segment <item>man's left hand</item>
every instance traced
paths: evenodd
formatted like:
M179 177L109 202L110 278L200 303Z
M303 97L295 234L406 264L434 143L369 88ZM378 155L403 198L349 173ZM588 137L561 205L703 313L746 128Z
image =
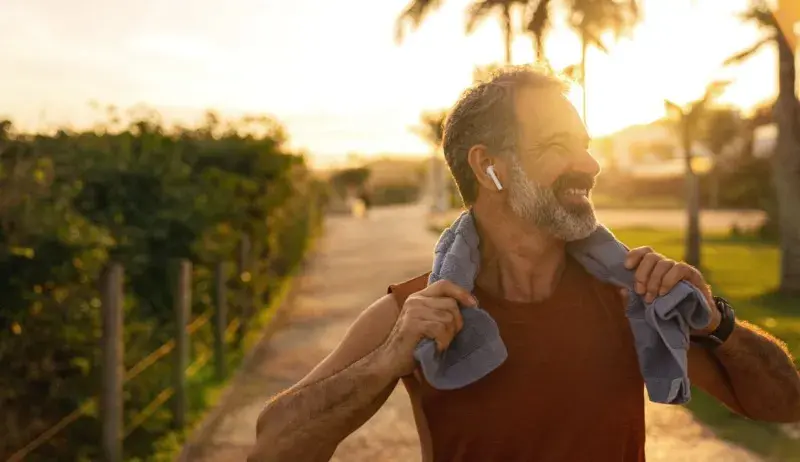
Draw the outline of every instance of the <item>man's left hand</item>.
M658 296L666 295L679 281L686 281L698 289L705 297L710 309L710 324L705 328L698 331L692 331L692 334L706 335L714 331L720 323L721 315L715 306L711 290L699 270L683 262L677 262L664 256L645 246L631 250L626 258L625 265L628 269L635 270L635 292L644 298L647 303L651 303ZM625 297L627 292L623 291Z

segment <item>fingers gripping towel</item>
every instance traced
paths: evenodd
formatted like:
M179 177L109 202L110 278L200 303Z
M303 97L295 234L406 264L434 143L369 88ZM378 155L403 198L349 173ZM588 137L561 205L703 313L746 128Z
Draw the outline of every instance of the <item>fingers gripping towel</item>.
M634 337L640 369L651 401L668 404L682 404L691 399L687 355L690 329L700 329L709 323L709 312L705 298L696 288L682 281L669 292L648 304L634 290L634 272L626 269L624 263L628 250L607 228L600 226L588 238L568 243L567 252L598 280L629 290L629 302L626 312ZM427 381L435 388L447 390L464 387L487 375L503 363L507 357L507 351L501 339L497 325L488 313L478 307L461 306L464 328L455 337L446 351L439 353L433 340L423 339L415 350L415 356ZM441 236L435 248L433 268L428 282L431 284L441 279L447 279L472 292L479 267L479 240L472 213L464 212Z
M507 359L507 350L501 339L497 325L488 313L478 307L460 306L463 320L463 328L455 337L447 349L439 354L434 340L424 338L416 348L414 357L419 362L424 375L429 383L436 388L445 390L463 387L483 377L495 369ZM429 285L443 279L449 280L472 293L480 262L478 236L470 213L464 213L442 234L435 248L433 268L428 281Z
M624 264L628 251L627 247L616 239L610 231L601 225L589 237L567 244L567 251L591 274L600 281L628 289L629 293L626 313L634 338L639 365L651 401L668 404L682 404L688 402L691 396L687 357L690 330L706 327L710 320L710 312L705 298L701 292L691 284L681 281L666 294L657 298L649 304L634 291L634 272L625 268Z

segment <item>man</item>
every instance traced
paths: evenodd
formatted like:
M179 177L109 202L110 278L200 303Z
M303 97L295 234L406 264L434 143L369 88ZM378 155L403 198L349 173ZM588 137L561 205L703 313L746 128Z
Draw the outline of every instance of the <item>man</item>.
M588 151L588 136L577 113L564 96L564 86L557 78L530 68L512 68L464 93L445 124L444 154L466 205L472 208L481 239L481 263L474 294L496 321L509 355L505 363L485 377L459 390L436 390L425 381L412 355L419 340L428 337L444 350L463 325L456 302L474 306L473 295L444 280L427 287L427 275L390 287L390 293L367 308L351 327L338 347L305 378L267 404L257 423L258 440L250 461L328 461L340 442L370 418L380 408L401 378L408 391L419 433L424 461L644 461L644 395L633 339L624 312L625 302L619 289L598 282L564 252L565 242L587 236L597 225L588 194L600 169ZM733 410L752 419L780 422L800 420L800 379L783 344L746 323L737 323L722 345L693 344L689 352L689 379ZM645 247L631 251L626 265L636 270L637 292L650 301L684 279L703 291L711 307L711 323L695 336L714 334L724 319L699 271L668 259ZM503 188L498 188L486 169L491 165Z

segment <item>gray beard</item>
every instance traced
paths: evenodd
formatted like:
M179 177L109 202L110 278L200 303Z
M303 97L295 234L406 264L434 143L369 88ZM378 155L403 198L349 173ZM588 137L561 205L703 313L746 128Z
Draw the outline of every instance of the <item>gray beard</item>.
M556 237L565 241L572 241L585 238L597 228L597 221L592 204L584 204L568 207L560 202L552 189L543 187L528 178L519 164L515 161L512 166L511 179L508 197L510 207L513 213L520 218L546 230Z

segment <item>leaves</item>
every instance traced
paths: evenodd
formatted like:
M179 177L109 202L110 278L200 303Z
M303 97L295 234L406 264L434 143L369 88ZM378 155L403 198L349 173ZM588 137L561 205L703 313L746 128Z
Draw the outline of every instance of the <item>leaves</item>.
M683 116L683 108L679 105L669 100L665 100L665 111L673 117L679 118Z
M761 27L773 30L778 29L778 24L773 12L768 2L764 0L751 0L747 9L740 16L741 19L746 22L753 22Z
M543 45L544 37L550 26L550 8L551 0L540 0L536 1L531 1L527 2L526 13L524 16L527 20L522 28L533 35L536 45L537 57L542 61L544 57L544 47Z
M740 140L744 130L744 126L742 120L738 111L732 108L722 107L724 108L714 108L706 110L705 116L700 120L700 128L699 139L711 150L714 155L721 155L724 149L729 146L735 141Z
M639 19L639 10L637 2L633 0L571 0L568 4L570 14L568 20L570 27L587 40L587 43L607 52L606 47L601 38L604 32L612 32L615 37L619 38L631 32L634 26Z
M516 5L523 6L527 3L527 0L475 0L468 6L466 14L465 30L467 34L471 34L480 23L491 13L496 9L500 11L511 8Z
M726 80L714 81L707 85L704 95L700 99L690 102L685 108L671 101L665 99L665 108L668 114L673 118L683 120L685 119L693 122L698 120L701 116L724 92L732 82Z
M406 29L416 30L421 24L428 14L437 9L441 6L442 0L412 0L409 4L398 17L395 23L395 40L398 44L402 42L404 38Z
M767 35L753 45L742 51L733 55L724 61L724 65L738 64L748 59L752 56L764 46L780 39L782 34L777 20L768 2L761 0L751 0L748 9L739 16L742 21L754 23L759 27L767 32Z
M762 47L771 43L777 38L777 34L772 34L764 38L763 38L750 47L735 54L725 60L722 64L727 65L738 64L748 59L762 48Z
M190 258L195 264L195 291L193 312L210 310L208 292L213 265L219 259L233 261L242 232L249 234L257 260L246 272L258 298L267 297L269 286L300 260L309 234L316 224L314 214L322 188L310 174L302 158L284 148L285 134L277 121L257 116L227 122L209 112L206 125L196 130L163 127L157 114L144 108L123 132L110 127L122 125L114 112L110 125L92 131L49 135L16 133L10 123L0 125L0 268L0 359L6 371L0 378L0 408L14 426L12 434L0 440L0 458L23 446L48 426L74 410L81 400L96 395L100 329L100 295L97 288L98 277L110 258L121 262L125 269L125 362L129 367L172 336L172 263L175 258ZM85 417L69 427L31 460L98 459L98 422ZM170 382L170 361L157 363L126 386L126 413L138 411ZM170 423L168 418L155 418L131 436L131 456L148 460L149 449ZM211 331L197 333L209 343ZM236 306L231 307L231 317L238 315ZM283 248L269 248L270 241Z
M439 110L437 111L427 111L422 113L420 117L420 124L411 130L435 149L441 148L443 142L444 130L444 125L447 115L447 110Z

